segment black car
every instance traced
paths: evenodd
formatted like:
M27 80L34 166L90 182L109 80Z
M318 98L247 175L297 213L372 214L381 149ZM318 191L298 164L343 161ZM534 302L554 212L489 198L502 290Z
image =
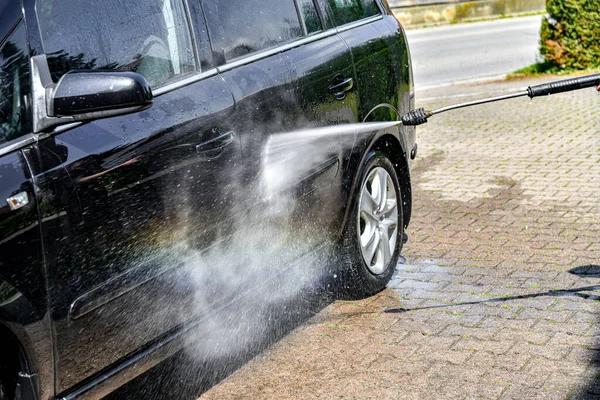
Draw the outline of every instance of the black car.
M385 0L102 0L0 0L0 194L0 312L0 399L98 398L137 376L180 348L184 336L233 296L214 276L227 273L228 266L236 271L236 296L248 288L255 290L264 276L234 265L265 264L273 276L304 268L296 260L334 248L335 276L345 277L344 287L363 296L381 291L393 275L411 213L410 158L416 156L415 129L391 123L415 107L410 56L404 32ZM202 279L190 279L190 258L202 259L206 254L211 263L192 263ZM202 285L203 307L197 307L198 285ZM252 257L242 254L252 246Z

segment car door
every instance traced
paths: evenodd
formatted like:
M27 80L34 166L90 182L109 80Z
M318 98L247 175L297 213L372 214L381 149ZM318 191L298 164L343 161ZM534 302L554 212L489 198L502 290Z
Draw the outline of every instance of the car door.
M380 104L391 104L397 111L401 108L403 112L408 112L409 105L399 102L400 93L408 92L408 54L402 55L397 52L403 47L397 42L403 39L396 34L392 34L389 25L398 23L393 16L388 16L384 9L377 0L350 0L346 1L330 0L319 0L321 6L326 19L338 29L339 35L351 49L355 64L358 90L360 95L359 102L359 116L361 120L368 116L368 121L378 121L395 120L397 116L385 107L370 111ZM406 60L403 64L398 60L398 56L404 56ZM405 83L406 87L401 87L401 83Z
M350 50L334 31L328 31L313 0L278 2L275 8L271 2L263 0L202 1L214 52L221 57L219 72L234 94L236 109L234 122L241 133L244 172L242 185L252 200L249 205L250 225L255 226L254 235L275 238L269 242L274 253L281 252L271 257L279 263L315 248L331 238L332 227L340 220L340 178L341 144L339 135L311 136L302 132L310 128L356 122L358 113L357 96L353 86L354 74Z
M51 312L55 336L56 389L59 394L74 388L78 383L115 367L158 338L170 335L196 314L194 298L197 289L194 277L199 252L211 247L227 234L231 203L229 179L241 161L239 141L228 122L233 112L233 97L216 70L201 70L198 58L197 31L190 29L186 3L176 0L154 0L146 2L127 0L80 3L76 1L38 0L37 5L39 30L49 70L55 82L73 69L131 71L144 75L156 95L152 107L141 112L57 128L25 153L33 171L44 240Z

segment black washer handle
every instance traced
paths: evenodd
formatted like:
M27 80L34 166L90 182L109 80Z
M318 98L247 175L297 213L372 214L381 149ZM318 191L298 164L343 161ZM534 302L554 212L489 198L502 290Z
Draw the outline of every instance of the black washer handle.
M586 88L600 85L600 74L593 74L586 76L547 83L529 87L527 91L530 98L544 96Z

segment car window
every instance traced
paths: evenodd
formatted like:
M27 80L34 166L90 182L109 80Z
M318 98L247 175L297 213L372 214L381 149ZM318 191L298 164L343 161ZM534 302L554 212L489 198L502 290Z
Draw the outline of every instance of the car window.
M226 60L230 60L257 51L285 43L302 36L302 31L294 0L278 0L274 2L262 0L205 0L203 3L210 36L215 50L223 52Z
M173 78L195 70L195 61L190 32L184 7L183 0L110 0L96 1L66 0L37 0L37 11L44 49L47 56L51 73L55 81L66 72L75 69L97 69L136 72L144 76L151 86L157 86Z
M15 29L0 45L0 143L14 139L32 131L31 118L29 111L30 97L30 78L27 49L27 40L24 25L22 21Z
M307 33L309 34L321 31L322 27L317 10L315 5L314 0L298 0L298 4L300 8L304 22L307 28Z
M319 0L326 13L330 16L335 26L338 26L380 14L380 11L374 0Z

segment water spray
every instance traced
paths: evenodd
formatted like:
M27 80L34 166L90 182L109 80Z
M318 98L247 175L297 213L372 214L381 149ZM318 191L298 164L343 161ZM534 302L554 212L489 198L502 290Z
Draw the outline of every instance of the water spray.
M406 126L416 126L426 123L430 117L445 112L478 105L507 100L527 96L531 99L538 97L561 93L592 87L597 87L600 83L600 74L593 74L586 76L547 83L534 86L530 86L527 90L512 94L500 96L474 101L453 105L434 110L426 110L423 108L413 110L406 114L402 119L402 124Z

